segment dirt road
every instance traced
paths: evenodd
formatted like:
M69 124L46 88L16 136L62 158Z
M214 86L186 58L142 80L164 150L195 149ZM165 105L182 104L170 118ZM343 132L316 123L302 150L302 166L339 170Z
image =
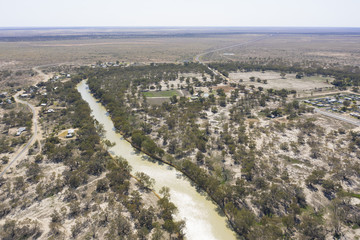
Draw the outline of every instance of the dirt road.
M230 79L219 72L215 69L209 67L208 65L201 61L201 57L207 54L216 52L236 47L242 47L268 38L273 36L273 34L269 35L251 40L246 42L233 45L220 48L212 50L202 53L199 54L194 57L194 61L197 62L198 62L204 65L211 71L216 75L220 76L229 81Z
M27 105L31 110L33 115L33 120L32 118L33 124L33 128L32 130L33 134L29 141L26 144L26 145L18 150L15 156L0 174L0 177L2 177L6 172L19 158L24 156L29 148L30 146L34 141L37 137L38 131L37 120L37 116L36 112L35 107L28 103L28 102L18 99L18 97L20 94L20 92L14 96L16 102Z
M36 109L34 106L27 102L19 99L18 96L23 93L22 92L18 92L14 97L17 103L25 104L26 105L31 109L33 115L32 122L33 120L32 136L28 142L16 152L14 157L0 174L0 177L2 177L10 167L14 165L14 163L18 161L22 157L24 157L27 151L33 142L37 140L41 140L42 136L41 135L41 131L38 127L38 115L39 109ZM38 82L45 81L51 76L46 74L45 74L40 70L39 70L37 66L32 69L38 73L40 77ZM41 145L40 147L40 152L41 150Z
M253 43L266 39L273 36L272 34L266 36L254 39L246 42L233 45L220 48L212 50L202 53L199 54L194 57L194 61L204 64L200 59L203 56L207 54L217 52L219 51L228 49L236 47L242 47L247 45Z
M340 115L335 113L329 112L325 110L317 108L315 108L315 112L323 115L326 116L339 120L352 124L358 126L360 126L360 121L355 119L353 119L343 116Z

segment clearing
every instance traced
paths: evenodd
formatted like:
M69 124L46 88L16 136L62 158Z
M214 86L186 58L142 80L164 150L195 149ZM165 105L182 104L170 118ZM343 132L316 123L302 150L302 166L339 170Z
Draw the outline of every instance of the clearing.
M151 98L156 97L154 98L163 97L171 97L175 95L178 96L182 95L176 90L168 90L166 91L155 91L143 92L144 96Z
M291 74L286 74L285 78L281 78L280 73L273 71L260 72L254 71L252 72L233 72L228 75L232 83L233 81L237 82L241 80L239 79L243 79L243 83L247 85L253 85L256 87L262 87L267 89L271 88L276 89L282 89L284 88L289 90L304 91L308 91L318 89L329 89L335 87L330 84L334 79L332 77L314 76L305 76L301 79L297 79L295 73ZM255 81L253 82L250 81L250 77L254 77ZM266 84L262 81L266 80L267 82ZM257 81L258 77L260 80L260 82Z

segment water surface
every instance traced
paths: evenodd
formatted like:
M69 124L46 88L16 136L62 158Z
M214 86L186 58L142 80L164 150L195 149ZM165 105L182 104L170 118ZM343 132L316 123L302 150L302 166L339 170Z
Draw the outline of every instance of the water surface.
M106 110L90 93L87 85L84 79L78 86L78 90L83 98L89 105L92 111L93 117L104 126L105 134L105 138L116 144L108 150L114 155L120 156L126 159L132 167L132 173L139 172L144 172L156 181L154 188L157 193L164 186L169 187L171 196L171 201L178 207L177 219L185 220L186 226L184 230L187 239L196 240L227 240L236 239L236 235L228 226L226 217L218 214L219 208L203 193L199 193L186 177L182 176L182 173L167 165L154 161L148 161L149 157L141 153L134 148L119 134L115 132L113 123Z

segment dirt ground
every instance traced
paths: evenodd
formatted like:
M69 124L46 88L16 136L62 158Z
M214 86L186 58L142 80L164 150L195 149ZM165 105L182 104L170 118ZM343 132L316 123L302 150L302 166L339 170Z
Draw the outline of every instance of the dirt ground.
M296 79L296 74L286 74L285 79L281 78L280 73L272 71L268 71L264 72L242 72L230 73L229 77L233 81L237 83L241 83L239 79L243 79L243 84L249 85L253 85L256 87L262 87L265 89L273 88L274 89L283 89L283 88L291 90L302 91L309 91L321 88L325 89L329 88L333 88L333 85L329 84L333 81L333 78L329 77L316 76L308 77L304 77L301 79ZM262 79L260 81L267 80L267 84L262 83L264 82L258 83L256 80L258 78ZM250 82L250 77L255 77L255 82Z
M290 62L301 62L308 63L314 61L328 64L353 65L360 66L360 54L358 45L359 45L360 36L356 35L300 35L302 34L291 35L282 34L280 35L275 35L270 38L239 48L232 48L217 52L206 56L203 60L208 61L242 61L250 59L265 59L269 58L274 59L281 59ZM230 54L224 54L225 53L232 53Z
M63 64L92 64L99 60L106 61L145 62L175 62L192 61L195 55L211 50L243 43L266 35L254 34L228 34L224 35L218 34L208 35L201 37L197 35L185 37L181 36L171 37L138 37L134 38L128 37L121 39L102 38L98 39L49 40L39 41L31 40L15 42L0 42L0 69L19 68L25 69L40 65ZM351 35L292 35L280 34L251 44L218 51L203 57L203 61L227 61L232 60L237 61L258 58L282 59L289 62L317 61L324 63L347 65L360 65L360 54L358 50L359 36Z
M46 41L14 42L0 42L0 69L19 68L29 68L40 65L63 64L81 65L88 64L93 64L99 61L109 61L142 62L146 63L157 62L178 62L191 61L194 56L209 49L230 45L245 41L254 38L254 35L240 34L242 35L227 35L226 37L216 36L210 36L205 38L193 37L179 37L169 38L165 37L149 38L102 39L70 40Z

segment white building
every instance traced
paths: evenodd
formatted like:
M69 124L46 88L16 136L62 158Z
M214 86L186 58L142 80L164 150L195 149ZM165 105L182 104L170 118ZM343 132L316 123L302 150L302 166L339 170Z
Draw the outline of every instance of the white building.
M16 135L16 136L20 136L23 131L26 131L26 127L20 127L17 132Z
M66 138L72 138L74 136L75 130L73 129L69 129L68 131L68 135L67 133Z

